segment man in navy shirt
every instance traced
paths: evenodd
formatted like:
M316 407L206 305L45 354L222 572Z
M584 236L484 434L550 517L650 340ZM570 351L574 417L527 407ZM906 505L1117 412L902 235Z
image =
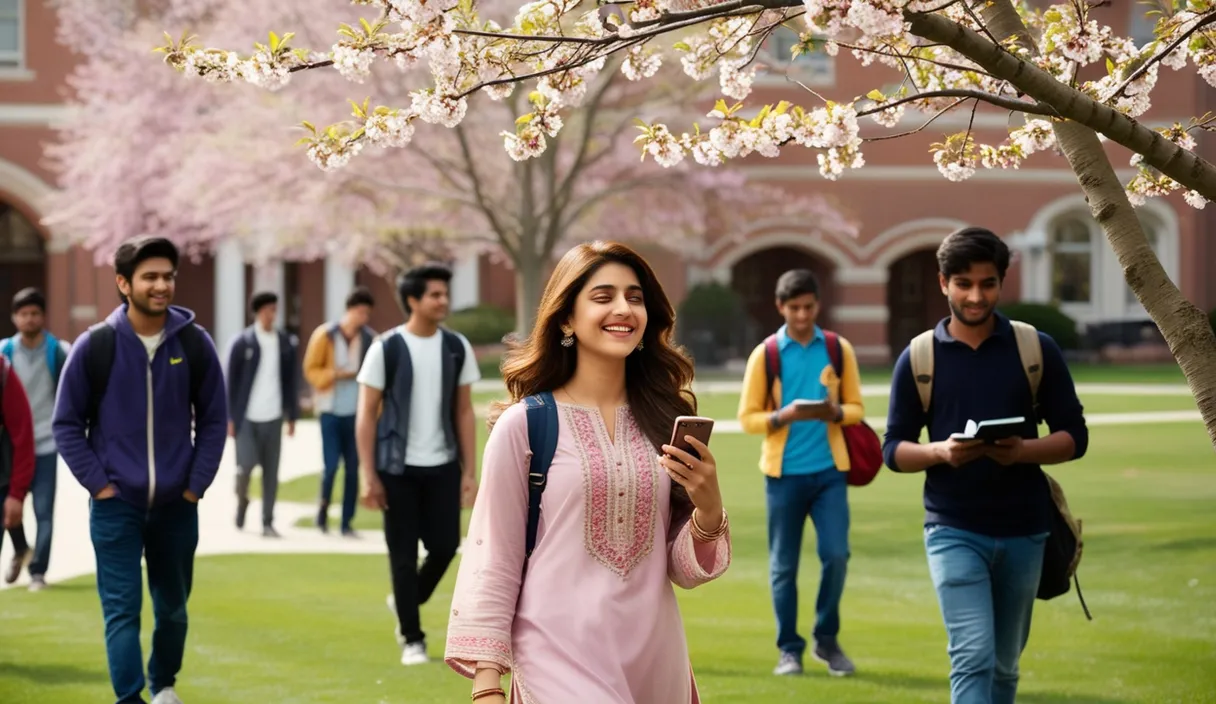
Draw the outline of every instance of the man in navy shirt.
M1041 465L1062 463L1082 457L1089 439L1079 400L1060 348L1049 335L1038 333L1043 362L1036 409L1011 322L995 310L1010 257L1007 245L991 231L967 227L946 237L937 252L940 282L952 315L938 324L933 334L934 374L928 411L923 408L913 371L911 348L903 350L894 368L884 451L886 465L898 472L924 472L925 549L948 635L952 704L1013 704L1018 682L1018 661L1027 641L1043 562L1044 543L1050 531L1052 498ZM968 420L981 420L1025 416L1019 436L993 443L951 440L950 434L963 431ZM1039 439L1036 413L1048 424L1049 434ZM928 427L929 443L918 442L924 427Z

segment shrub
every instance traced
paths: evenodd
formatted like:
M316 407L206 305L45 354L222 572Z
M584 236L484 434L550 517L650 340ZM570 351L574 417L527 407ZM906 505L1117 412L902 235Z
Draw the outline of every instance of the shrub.
M1075 350L1079 347L1080 337L1075 320L1051 304L1018 302L999 306L999 310L1010 319L1022 321L1032 325L1038 330L1051 336L1063 350Z
M510 312L490 305L479 305L452 313L446 322L446 326L466 336L472 345L488 345L499 344L503 337L515 329L515 318Z
M733 349L739 341L741 324L745 317L742 301L738 295L731 287L718 283L697 284L689 290L678 310L677 335L681 343L686 346L699 363L716 364L723 362L737 352Z

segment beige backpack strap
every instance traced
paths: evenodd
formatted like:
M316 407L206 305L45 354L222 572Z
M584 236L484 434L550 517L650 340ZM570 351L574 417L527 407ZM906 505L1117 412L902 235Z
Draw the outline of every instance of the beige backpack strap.
M1021 361L1030 386L1033 406L1037 409L1037 394L1040 384L1043 371L1043 360L1041 342L1035 327L1027 323L1011 320Z
M923 409L927 413L930 405L934 372L934 330L930 329L914 337L910 344L910 359L913 376L916 382Z

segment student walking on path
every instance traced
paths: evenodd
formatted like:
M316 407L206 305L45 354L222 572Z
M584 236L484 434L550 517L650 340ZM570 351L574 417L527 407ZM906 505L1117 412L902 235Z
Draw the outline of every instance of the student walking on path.
M308 342L303 361L303 374L315 391L314 408L319 415L322 442L323 470L316 524L323 533L328 531L328 513L339 463L343 464L344 474L341 531L345 537L356 537L352 526L358 501L358 454L355 429L358 389L356 378L364 357L376 334L367 324L374 304L370 291L363 287L357 287L347 296L345 313L340 320L323 324L315 329Z
M299 413L299 394L297 388L297 337L275 327L279 299L274 292L264 291L255 294L249 303L256 321L232 340L228 356L227 377L229 405L229 436L235 437L237 470L236 491L238 499L236 527L243 530L249 501L248 494L253 468L260 466L262 470L262 516L263 536L273 538L280 537L273 525L284 422L288 437L293 437Z
M66 362L67 346L44 328L46 304L45 298L39 289L27 288L17 292L12 302L12 320L18 333L0 343L0 352L12 367L25 391L33 421L35 461L30 491L37 528L35 544L32 552L23 526L19 524L9 531L16 551L4 580L10 584L17 580L24 565L28 563L30 578L29 591L40 591L46 587L45 576L49 567L52 540L58 458L51 426L57 388L62 368Z
M64 368L52 426L56 442L71 472L90 495L90 533L97 562L97 585L105 621L105 644L111 682L119 704L141 702L146 681L139 637L143 587L141 561L145 561L155 623L146 677L153 704L181 704L174 687L183 664L198 526L198 504L215 477L226 444L227 410L221 364L209 334L195 324L193 311L173 305L179 257L177 247L165 238L144 236L124 242L114 255L116 282L123 301L104 322L91 327L74 344Z
M402 274L397 281L398 295L408 322L381 335L369 348L357 380L360 386L357 432L363 477L365 507L382 511L393 590L390 601L397 619L397 637L402 647L402 665L418 665L429 661L418 608L430 598L460 546L462 506L471 506L476 489L476 432L471 387L481 376L471 345L463 335L440 326L449 313L450 269L434 265L415 268ZM420 539L428 554L419 566L418 547Z
M776 283L775 302L786 323L751 352L746 368L737 415L745 432L764 435L760 465L765 477L772 600L777 623L776 644L780 654L774 675L801 675L807 642L798 632L798 574L805 525L809 516L814 526L821 569L816 608L812 657L826 664L831 675L850 676L856 669L839 644L840 610L850 552L847 472L851 469L842 426L860 423L865 415L856 357L851 343L832 332L823 330L817 323L821 305L818 281L810 270L798 269L785 272ZM842 369L838 377L833 361L834 355Z
M901 352L894 368L884 448L885 463L896 472L924 472L924 539L929 568L948 636L952 704L1013 704L1019 683L1019 658L1028 640L1054 508L1052 493L1041 465L1066 463L1085 455L1089 434L1070 373L1058 344L1049 336L996 312L1011 253L1005 243L991 231L972 227L950 234L938 248L939 282L952 314ZM952 439L951 434L964 432L969 421L1021 418L1012 436L992 442ZM1047 422L1048 435L1038 437L1039 420ZM919 442L926 427L929 443Z

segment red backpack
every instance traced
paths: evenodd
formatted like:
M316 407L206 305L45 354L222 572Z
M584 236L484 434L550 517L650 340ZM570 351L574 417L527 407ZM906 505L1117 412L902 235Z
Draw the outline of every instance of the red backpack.
M881 442L877 434L864 419L858 423L841 427L849 458L850 468L847 474L848 485L863 486L871 483L883 465ZM772 334L765 339L766 370L770 400L774 382L781 376L781 366L777 334ZM838 378L843 380L843 351L839 336L834 332L823 330L833 368ZM773 399L774 409L776 404Z

